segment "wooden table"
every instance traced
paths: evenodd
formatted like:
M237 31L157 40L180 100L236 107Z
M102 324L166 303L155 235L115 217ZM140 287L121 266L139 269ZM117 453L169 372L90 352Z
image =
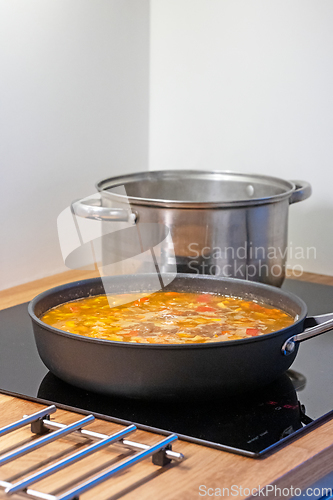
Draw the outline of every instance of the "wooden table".
M173 449L185 454L185 460L178 464L172 463L162 469L152 464L148 459L129 470L99 486L91 492L82 495L80 499L113 500L121 498L127 500L184 500L213 496L224 488L224 497L228 498L227 487L230 492L229 498L252 498L250 490L267 485L285 488L292 492L291 487L304 489L333 470L333 419L308 433L278 451L261 459L254 459L236 455L182 441L175 442ZM42 467L50 460L59 460L67 452L73 452L82 446L82 438L73 436L63 438L58 442L23 457L13 463L5 465L0 469L0 480L13 481L19 472L29 475L35 466ZM67 487L74 478L93 470L97 472L102 464L111 463L119 456L124 458L124 452L120 447L112 446L91 457L85 459L69 469L34 485L34 489L54 494L64 483ZM94 273L70 272L51 277L0 292L0 308L6 308L29 300L41 291L62 283L82 278L93 277ZM4 426L26 414L30 414L45 406L29 401L0 394L0 427ZM8 451L15 443L27 442L33 438L28 427L2 437L0 441L0 452ZM97 419L89 428L107 434L114 432L122 427L116 424ZM137 431L131 439L151 445L162 438L158 435L142 431ZM52 418L65 424L83 417L71 412L59 410ZM306 274L301 278L305 280L333 285L333 278ZM283 496L273 493L270 498L279 498ZM238 495L231 495L231 487ZM5 498L4 494L0 492L0 498ZM292 495L283 495L284 499Z

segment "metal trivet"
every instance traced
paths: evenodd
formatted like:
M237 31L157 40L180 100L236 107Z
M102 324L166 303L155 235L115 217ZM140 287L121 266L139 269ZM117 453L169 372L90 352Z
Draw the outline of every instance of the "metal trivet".
M163 467L172 461L180 462L185 457L180 453L172 451L171 444L177 440L177 435L173 434L152 446L127 440L125 437L132 433L137 429L135 425L131 425L118 432L111 435L107 435L83 429L87 425L96 419L92 414L69 425L62 424L54 421L50 421L50 415L58 409L53 405L29 416L25 416L20 420L0 429L0 437L29 424L33 433L43 436L23 446L18 447L13 451L0 455L0 466L8 463L59 438L74 432L96 442L79 451L16 482L12 483L0 480L0 485L8 496L14 494L21 494L26 498L48 500L78 500L80 495L119 473L148 457L152 456L152 461L155 465ZM114 443L120 444L127 448L137 452L134 456L124 460L66 491L58 496L44 493L31 489L31 485L100 450Z

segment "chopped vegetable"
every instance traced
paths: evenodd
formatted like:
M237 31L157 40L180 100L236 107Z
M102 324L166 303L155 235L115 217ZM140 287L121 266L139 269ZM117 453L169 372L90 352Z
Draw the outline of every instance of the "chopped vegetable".
M148 295L144 293L122 294L94 296L60 305L46 312L41 319L49 325L71 333L113 341L150 344L179 344L219 342L257 337L287 327L293 323L293 318L285 312L267 305L234 297L215 294L162 291Z
M253 336L257 336L259 333L259 329L253 328L247 328L246 331L246 335Z
M196 311L201 312L215 312L216 310L215 308L208 306L200 306L196 308Z

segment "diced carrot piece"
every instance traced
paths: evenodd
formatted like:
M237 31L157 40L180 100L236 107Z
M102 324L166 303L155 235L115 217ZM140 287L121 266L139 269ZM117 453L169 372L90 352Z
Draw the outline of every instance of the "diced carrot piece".
M150 297L142 297L138 299L133 302L134 307L135 306L138 306L145 302L149 301Z
M200 306L196 308L196 311L201 312L215 312L216 310L215 308L208 306Z
M246 330L246 334L252 336L258 336L259 332L259 329L253 328L247 328Z

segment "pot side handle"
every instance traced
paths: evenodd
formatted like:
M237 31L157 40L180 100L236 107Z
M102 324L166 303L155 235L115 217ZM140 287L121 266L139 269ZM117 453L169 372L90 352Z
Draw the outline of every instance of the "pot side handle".
M100 199L96 198L97 199L90 199L87 201L78 200L72 203L71 209L74 214L84 218L95 220L108 222L112 221L127 222L135 224L137 218L137 214L125 209L121 208L114 208L102 207Z
M302 201L310 197L312 190L311 186L308 182L299 180L293 180L289 182L291 182L295 184L295 188L296 188L289 199L289 204L290 204Z
M303 332L295 335L286 340L283 345L281 349L282 354L286 356L294 352L297 343L302 342L306 340L322 334L328 331L333 329L333 313L325 314L306 318L305 323L305 328Z

